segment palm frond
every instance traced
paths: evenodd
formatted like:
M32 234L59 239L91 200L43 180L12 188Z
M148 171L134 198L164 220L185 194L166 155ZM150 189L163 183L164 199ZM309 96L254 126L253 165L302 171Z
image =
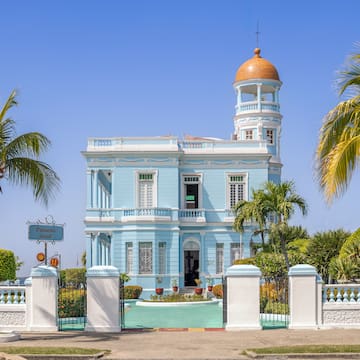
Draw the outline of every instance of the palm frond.
M33 194L36 200L43 202L47 206L50 199L54 197L55 192L59 189L60 183L60 179L54 170L47 164L43 162L29 158L23 157L14 158L8 159L6 163L7 173L7 180L15 185L19 185L31 186L33 190Z

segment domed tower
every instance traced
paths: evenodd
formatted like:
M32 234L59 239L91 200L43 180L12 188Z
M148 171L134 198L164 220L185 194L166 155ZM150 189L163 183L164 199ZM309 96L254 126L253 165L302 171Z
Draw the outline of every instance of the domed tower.
M279 91L282 84L280 80L278 72L274 65L260 56L260 48L254 49L254 57L246 61L238 68L233 85L237 95L237 101L235 109L234 124L235 131L234 138L240 141L260 142L261 146L266 146L269 152L272 156L270 161L275 165L281 166L280 159L280 143L281 123L282 115L280 114Z

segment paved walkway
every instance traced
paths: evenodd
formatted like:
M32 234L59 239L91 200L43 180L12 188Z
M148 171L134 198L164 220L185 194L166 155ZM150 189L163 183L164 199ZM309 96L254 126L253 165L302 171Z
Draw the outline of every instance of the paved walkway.
M194 359L201 360L207 359L212 360L242 359L241 353L244 349L274 346L313 344L360 344L360 329L334 330L289 330L285 329L273 330L261 330L234 332L222 331L204 331L204 329L190 329L186 331L178 331L174 330L162 331L124 331L120 333L97 333L75 332L41 333L22 333L19 341L6 343L6 346L58 346L106 349L111 350L111 354L107 356L108 359L137 360L163 359L186 360Z

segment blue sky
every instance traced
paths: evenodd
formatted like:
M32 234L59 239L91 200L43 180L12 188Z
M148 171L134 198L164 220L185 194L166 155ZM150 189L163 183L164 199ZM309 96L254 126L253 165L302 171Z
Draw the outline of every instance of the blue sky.
M83 218L85 209L85 162L80 152L86 149L87 138L95 136L147 136L173 134L181 137L185 134L229 138L233 130L235 96L232 85L237 68L252 55L256 44L256 26L260 25L259 45L263 56L277 67L283 84L280 96L283 124L281 150L283 165L283 180L294 180L297 192L309 203L309 215L304 218L296 213L291 223L304 226L311 233L340 228L353 231L359 226L357 203L360 194L358 174L354 177L346 194L330 206L326 205L314 179L313 162L319 129L325 114L339 102L334 84L336 73L342 66L347 56L357 50L354 44L360 40L358 16L360 9L359 0L349 0L341 3L333 1L249 1L237 0L213 1L195 0L71 1L19 0L15 2L0 0L2 19L0 23L1 52L0 81L0 101L2 105L13 88L19 91L19 106L10 113L16 121L18 134L38 130L51 138L52 146L43 159L52 165L62 179L62 188L55 201L47 208L35 203L30 190L2 183L4 193L0 197L0 247L13 250L25 263L19 275L28 275L42 246L27 239L27 221L43 220L50 213L58 223L65 223L65 240L49 247L49 254L61 252L63 267L77 266L85 247Z

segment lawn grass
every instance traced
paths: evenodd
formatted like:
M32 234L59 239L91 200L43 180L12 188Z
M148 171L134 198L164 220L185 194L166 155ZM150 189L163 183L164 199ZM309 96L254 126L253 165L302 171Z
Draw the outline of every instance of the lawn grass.
M360 344L356 345L307 345L289 346L269 347L265 348L249 349L246 351L251 352L258 354L291 354L314 353L360 353Z
M16 355L20 354L27 355L39 354L44 355L55 355L53 354L62 355L92 355L97 354L102 352L109 353L111 352L108 350L104 350L89 348L63 347L26 347L4 346L0 346L0 352L4 352L4 353Z

